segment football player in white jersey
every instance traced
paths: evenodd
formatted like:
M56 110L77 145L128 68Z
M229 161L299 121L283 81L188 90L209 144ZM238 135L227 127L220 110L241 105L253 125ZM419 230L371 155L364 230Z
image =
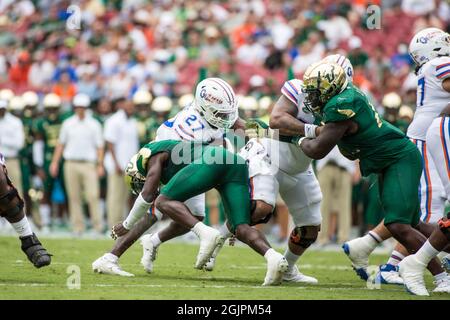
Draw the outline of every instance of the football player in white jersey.
M237 102L233 89L224 81L218 78L207 78L197 85L194 101L183 109L174 117L166 121L157 131L156 140L192 140L203 141L207 143L225 143L228 148L232 148L231 143L224 138L225 130L232 128L244 132L245 125L244 121L238 118ZM143 217L134 227L116 242L112 250L98 259L92 264L94 271L125 276L133 275L122 270L118 263L118 258L147 230L163 216L158 210L152 210L151 215ZM146 235L141 238L144 251L141 262L148 273L153 272L153 263L156 258L157 250L160 244L190 231L171 221L168 227L152 235ZM205 195L200 195L186 201L186 204L193 214L201 220L205 214ZM256 221L261 217L265 217L273 211L273 206L262 201L252 201L252 214ZM113 237L120 236L126 228L122 222L112 228ZM212 259L204 268L211 271L214 266L214 260L219 250L216 250ZM219 230L225 238L230 237L231 233L225 225Z
M448 90L450 86L450 56L449 35L441 30L434 28L429 28L421 31L414 36L410 43L409 51L415 62L418 77L417 100L417 106L413 121L408 128L407 135L418 147L423 159L423 171L419 188L419 194L421 201L421 218L420 231L428 237L434 228L430 223L435 223L443 217L445 200L443 184L438 171L444 171L447 176L447 171L442 170L442 163L445 163L445 154L441 137L446 141L445 135L440 125L446 117L436 119L448 103L450 95ZM368 258L377 245L391 236L384 226L381 224L363 237L352 240L344 244L344 250L352 261L352 265L360 277L364 279L368 278L367 270ZM398 244L392 253L387 265L390 270L391 283L402 283L403 279L397 278L397 266L404 257L408 255L407 250ZM448 278L444 275L437 275L435 280L436 286L435 292L445 292L448 288ZM435 133L434 137L429 138L427 133L431 128L433 123L436 127L430 131ZM441 154L434 158L432 153Z
M424 169L420 188L427 190L425 205L421 206L423 219L425 211L430 217L430 222L436 222L444 216L444 200L450 200L450 66L450 34L436 28L427 28L417 33L413 38L410 44L410 53L417 67L418 84L417 95L417 106L413 121L408 130L408 136L416 141L417 146L422 148L422 154L424 161ZM400 273L405 282L405 286L413 293L421 295L428 295L423 279L423 264L430 257L437 256L437 251L428 240L416 255L407 258L399 264ZM445 292L450 293L450 284L439 286L439 280L438 285L433 292ZM443 260L449 262L449 256L447 255ZM422 202L425 195L422 190ZM434 203L438 204L434 212Z
M318 279L302 274L298 269L296 263L300 257L310 245L314 243L317 238L321 222L321 213L320 208L322 196L320 187L311 165L311 161L296 144L290 143L293 137L303 136L310 137L316 137L320 130L316 124L317 120L303 105L304 95L302 91L302 81L297 79L286 81L281 90L282 94L276 103L270 117L270 128L278 130L280 136L276 140L264 138L262 143L273 165L278 163L278 169L275 174L277 179L277 184L272 189L271 194L277 194L279 190L281 196L285 202L293 219L295 226L291 233L285 256L289 264L289 270L284 274L283 281L317 284ZM337 63L343 67L349 80L352 81L353 68L349 60L344 56L336 54L328 56L323 60ZM267 183L262 182L269 176L263 173L253 176L254 193L265 195L264 190L258 190L262 188L267 189Z

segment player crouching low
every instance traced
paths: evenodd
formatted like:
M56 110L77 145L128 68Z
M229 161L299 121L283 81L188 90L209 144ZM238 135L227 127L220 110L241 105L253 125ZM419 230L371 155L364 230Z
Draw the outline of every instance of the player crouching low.
M31 262L37 269L51 264L51 256L42 245L36 235L32 231L31 227L24 212L24 202L19 195L17 190L13 185L8 176L4 158L0 153L0 216L5 218L12 226L19 235L19 239L21 240L21 248Z
M132 160L127 169L127 173L131 180L132 189L139 195L129 215L122 225L115 227L113 231L118 238L123 236L124 242L130 231L132 240L150 225L141 219L148 219L148 212L154 202L159 210L181 226L194 232L200 238L200 247L195 268L202 269L212 256L216 248L222 246L224 240L219 231L205 225L194 216L184 201L213 188L217 189L222 198L230 231L235 233L236 237L266 258L268 267L263 285L279 284L288 266L287 262L281 254L272 249L263 235L257 230L250 227L251 221L250 194L248 186L248 168L244 159L218 146L207 146L198 143L169 140L148 143ZM117 274L118 263L111 258L109 253L93 262L93 268L96 272ZM159 196L157 192L160 182L164 185ZM134 242L128 240L128 247Z

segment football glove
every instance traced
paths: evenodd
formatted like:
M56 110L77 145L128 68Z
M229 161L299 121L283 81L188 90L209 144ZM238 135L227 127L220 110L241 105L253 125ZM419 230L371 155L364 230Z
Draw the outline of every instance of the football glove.
M245 127L245 136L249 138L249 139L256 138L272 138L273 134L273 132L266 123L258 119L250 119L246 122Z

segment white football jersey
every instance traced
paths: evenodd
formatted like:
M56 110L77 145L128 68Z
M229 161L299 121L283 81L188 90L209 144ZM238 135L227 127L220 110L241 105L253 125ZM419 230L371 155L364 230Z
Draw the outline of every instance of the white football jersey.
M407 133L408 137L424 141L426 140L426 134L429 127L434 119L439 116L443 109L447 106L450 101L450 93L445 91L442 87L443 80L450 77L450 57L438 57L426 63L419 69L418 76L417 99L416 109L413 120L408 129Z
M297 106L298 110L297 115L297 119L305 123L309 123L310 124L314 123L314 116L305 109L304 102L305 96L301 90L302 81L297 79L293 79L285 82L281 90L282 94Z
M157 141L162 140L172 140L201 141L209 143L217 139L222 139L224 135L224 130L211 127L207 122L192 105L189 105L176 114L174 117L166 121L158 128L155 140Z
M273 165L277 165L280 170L290 175L295 175L299 173L304 172L309 168L312 160L304 154L304 152L297 146L291 143L281 142L267 139L263 139L262 142L270 157ZM305 109L303 104L305 96L301 90L302 80L294 79L285 82L280 92L291 101L298 109L296 118L304 123L314 124L314 116Z

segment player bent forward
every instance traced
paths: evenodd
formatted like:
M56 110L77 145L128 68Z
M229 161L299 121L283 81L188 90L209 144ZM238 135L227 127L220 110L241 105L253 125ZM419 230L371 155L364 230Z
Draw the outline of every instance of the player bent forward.
M51 264L51 256L41 244L38 238L32 231L29 223L23 209L24 207L24 202L19 195L17 190L12 183L8 176L4 158L0 153L0 216L5 218L12 226L19 235L19 239L21 240L21 249L37 269Z
M412 142L399 130L380 118L375 109L361 91L346 81L343 69L338 65L331 63L318 63L309 67L304 76L304 90L307 94L305 103L312 112L319 114L325 124L316 139L301 138L298 143L306 155L316 159L322 158L337 145L343 155L352 160L359 159L362 176L374 173L378 174L380 183L380 197L382 208L385 214L384 224L394 238L398 241L411 253L416 252L426 241L425 236L417 230L420 219L419 210L418 187L422 169L420 153ZM437 284L438 289L449 288L450 278L444 271L437 260L433 258L427 266L432 274L444 278Z
M132 178L133 189L140 193L129 215L121 227L113 229L118 236L123 236L146 214L154 202L157 208L180 225L193 231L200 238L200 247L195 266L198 270L203 268L212 255L215 249L223 244L223 238L218 231L205 225L191 214L190 210L183 202L192 197L205 192L215 187L221 196L230 230L240 240L248 245L267 259L268 268L263 285L279 284L288 265L284 257L271 248L264 236L257 230L251 227L250 204L250 197L248 185L248 167L242 158L218 146L212 146L191 142L183 142L170 140L148 143L131 162L132 167L127 169L128 173ZM101 266L101 258L93 263L93 270L108 273ZM160 182L165 185L161 190L161 194L157 196L158 187Z

